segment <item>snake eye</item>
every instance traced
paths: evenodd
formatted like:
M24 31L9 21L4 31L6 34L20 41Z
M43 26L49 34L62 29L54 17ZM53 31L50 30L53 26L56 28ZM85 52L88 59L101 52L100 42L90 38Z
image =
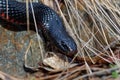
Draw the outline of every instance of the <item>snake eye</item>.
M70 51L70 49L69 48L65 42L61 41L61 45L62 49L66 52Z

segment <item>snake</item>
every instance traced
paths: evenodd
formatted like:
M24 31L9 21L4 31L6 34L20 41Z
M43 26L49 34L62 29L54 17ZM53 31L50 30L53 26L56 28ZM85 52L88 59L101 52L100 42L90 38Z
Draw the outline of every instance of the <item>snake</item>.
M45 41L45 42L49 42L55 45L56 48L61 52L68 55L73 55L77 53L77 46L74 39L73 39L67 31L65 27L61 18L57 12L56 12L51 8L47 6L41 2L40 3L34 2L30 3L29 1L28 5L29 5L28 9L29 13L30 31L31 30L36 32L34 20L36 21L38 33L40 35L42 35ZM24 2L20 2L13 0L0 0L0 24L3 25L8 25L11 27L4 27L7 29L15 31L23 31L27 30L27 22L26 7L26 3ZM34 15L33 17L33 13L34 11Z

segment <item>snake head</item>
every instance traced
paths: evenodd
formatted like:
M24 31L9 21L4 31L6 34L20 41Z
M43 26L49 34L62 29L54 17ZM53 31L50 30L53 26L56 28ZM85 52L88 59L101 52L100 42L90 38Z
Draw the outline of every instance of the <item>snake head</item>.
M49 31L48 35L50 36L51 40L55 45L58 49L58 50L67 55L73 55L77 53L77 46L75 42L71 36L70 37L64 26L61 20L59 19L61 18L56 18L58 19L54 19L50 22L49 23L49 24L48 33Z
M75 55L77 52L77 48L76 44L72 38L68 35L65 37L61 35L61 38L57 39L56 38L56 43L58 44L56 44L59 49L64 53L68 55Z

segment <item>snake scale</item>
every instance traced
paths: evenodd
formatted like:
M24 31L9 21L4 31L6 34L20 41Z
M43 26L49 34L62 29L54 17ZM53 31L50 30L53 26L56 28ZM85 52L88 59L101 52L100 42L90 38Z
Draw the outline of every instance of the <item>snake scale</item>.
M41 3L32 2L33 7L35 16L36 24L37 22L37 27L39 35L42 33L43 38L47 41L49 41L54 44L57 49L59 49L60 52L70 55L77 53L77 47L75 42L71 36L70 36L66 30L66 28L65 28L61 19L59 16L54 10L47 6ZM26 3L20 2L13 0L0 0L0 20L1 24L5 25L6 24L12 26L12 27L7 28L10 30L19 31L23 31L27 30L27 23L26 19L27 21L26 14ZM36 31L35 29L32 10L31 4L29 2L29 16L30 26L30 30Z

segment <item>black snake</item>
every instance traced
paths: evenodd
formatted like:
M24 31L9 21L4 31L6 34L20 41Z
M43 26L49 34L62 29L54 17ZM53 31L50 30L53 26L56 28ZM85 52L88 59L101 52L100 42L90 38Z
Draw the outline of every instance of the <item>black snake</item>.
M32 2L33 10L34 8L35 19L37 24L38 32L40 35L42 32L42 35L46 41L50 41L51 43L55 44L55 45L61 52L69 55L77 53L77 47L75 42L72 37L70 37L65 28L60 17L59 16L56 12L47 6L41 3L38 3ZM0 20L1 24L5 25L8 24L13 27L8 27L9 30L23 31L28 29L27 28L26 26L27 24L26 19L27 21L26 14L26 4L21 2L18 2L14 0L0 0ZM33 15L31 5L29 2L29 16L30 20L29 18L30 24L30 30L32 30L36 31L34 25Z

